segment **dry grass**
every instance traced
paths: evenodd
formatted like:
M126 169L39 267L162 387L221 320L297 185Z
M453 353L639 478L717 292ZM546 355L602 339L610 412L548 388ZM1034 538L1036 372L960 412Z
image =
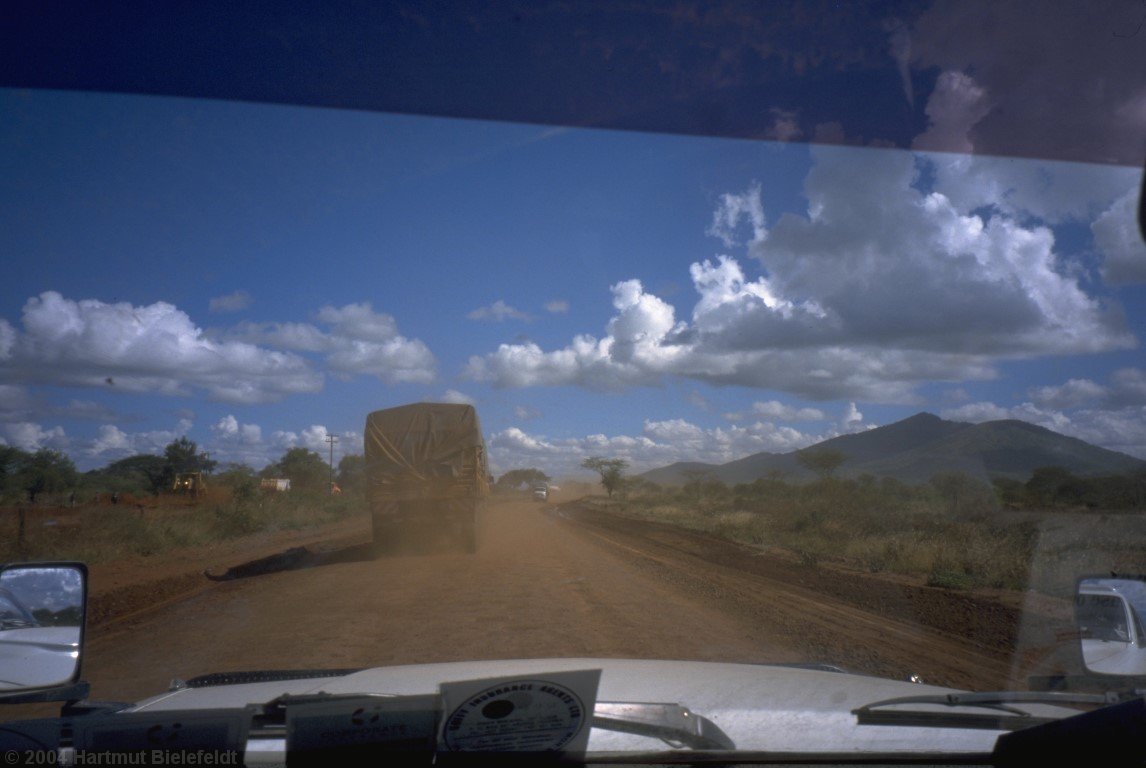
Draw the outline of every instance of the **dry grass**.
M1008 520L987 495L977 495L975 505L962 504L956 508L930 485L910 486L894 482L877 483L870 480L829 480L803 485L775 481L729 490L711 489L703 499L680 492L646 488L613 506L624 514L699 530L748 545L789 551L809 566L830 561L864 569L918 577L935 586L951 588L981 587L1015 589L1030 588L1040 531L1037 514ZM1135 545L1136 558L1144 549Z
M0 561L36 559L78 560L90 563L109 561L129 556L151 556L174 548L204 545L264 531L293 530L321 525L365 511L365 503L351 498L331 498L323 494L280 494L214 503L210 498L192 505L181 499L146 506L125 504L78 507L73 509L24 507L24 527L21 536L18 507L0 509Z

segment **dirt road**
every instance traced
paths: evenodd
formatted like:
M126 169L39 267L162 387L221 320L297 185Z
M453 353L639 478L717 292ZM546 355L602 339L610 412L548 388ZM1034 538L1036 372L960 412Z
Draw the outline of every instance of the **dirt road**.
M823 585L803 584L798 565L786 569L732 545L681 531L624 520L585 507L502 502L487 511L480 553L370 559L366 545L347 546L304 559L284 557L232 571L244 577L216 583L185 600L92 628L84 667L95 699L134 700L164 690L171 679L213 672L256 669L356 667L466 659L561 656L637 657L760 662L828 662L853 670L903 678L916 672L929 682L982 689L1003 685L1011 668L1003 654L971 639L959 638L825 595Z

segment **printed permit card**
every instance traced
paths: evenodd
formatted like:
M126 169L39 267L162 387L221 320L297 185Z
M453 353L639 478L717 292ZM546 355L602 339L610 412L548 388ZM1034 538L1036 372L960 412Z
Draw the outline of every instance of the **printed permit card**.
M438 745L440 751L545 752L584 753L587 748L601 670L593 669L446 683L440 686L444 717Z

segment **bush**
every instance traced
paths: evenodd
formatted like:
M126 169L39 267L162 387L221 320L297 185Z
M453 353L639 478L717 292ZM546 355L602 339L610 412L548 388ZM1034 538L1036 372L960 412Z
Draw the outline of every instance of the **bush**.
M198 546L266 531L297 529L321 525L365 512L365 503L358 493L332 497L326 494L265 494L243 492L243 484L238 483L230 493L219 487L209 488L210 493L196 505L184 497L150 506L128 505L122 496L120 505L80 506L61 515L60 510L44 506L24 505L24 540L20 541L18 507L0 516L0 562L30 559L80 560L91 563L108 561L130 556L153 556L177 547Z
M234 538L257 531L265 527L259 517L249 506L244 504L235 503L224 507L214 507L214 526L219 538L224 539Z
M619 509L627 514L709 532L727 539L754 546L786 548L809 567L831 559L868 570L918 576L935 586L963 589L978 585L1022 590L1026 586L1035 533L1032 523L1003 524L997 520L997 504L988 487L966 476L954 475L914 487L888 478L839 479L828 477L801 486L774 476L739 485L722 494L716 489L706 497L699 482L684 490L651 491L639 497L630 496Z

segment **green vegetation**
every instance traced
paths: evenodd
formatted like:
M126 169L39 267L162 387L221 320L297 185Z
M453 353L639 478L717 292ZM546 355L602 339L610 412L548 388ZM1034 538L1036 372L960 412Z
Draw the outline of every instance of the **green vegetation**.
M626 485L624 471L628 466L627 460L619 459L608 459L600 457L591 457L582 461L581 466L596 472L600 475L601 483L610 498Z
M1062 530L1062 510L1016 511L1010 496L1015 488L1007 484L992 487L960 472L944 472L925 483L911 485L891 478L878 479L870 475L844 479L831 476L840 463L824 458L816 482L791 483L780 473L730 488L705 472L691 472L682 488L662 488L646 481L626 480L627 491L621 500L602 503L623 514L703 531L737 542L786 553L808 566L826 564L917 577L929 585L952 589L983 588L1025 589L1034 586L1058 590L1068 586L1041 584L1045 575L1038 563L1054 548L1054 559L1081 552L1087 543L1075 540L1053 545L1047 530ZM1084 562L1076 558L1078 572L1095 572L1112 567L1129 568L1146 562L1146 545L1139 534L1088 552ZM1070 478L1057 472L1037 472L1023 489L1024 503L1035 504L1035 499L1063 499ZM1095 493L1119 498L1142 477L1130 476L1083 483ZM1074 510L1097 519L1122 518L1129 524L1140 524L1140 515L1104 515ZM1043 525L1047 515L1059 517L1060 525ZM1057 479L1047 492L1047 478ZM1141 509L1129 503L1123 510Z
M255 533L302 529L326 524L361 512L365 506L345 494L333 497L323 491L316 493L254 493L246 497L236 493L216 503L210 495L205 502L190 504L172 498L153 505L84 505L61 515L58 509L7 510L0 517L0 561L31 559L79 560L94 563L127 557L156 555L174 548L206 545ZM21 535L21 516L25 520Z
M803 466L822 480L828 479L834 476L835 471L847 460L848 456L841 451L825 447L802 450L796 454L797 461Z
M343 493L364 494L366 485L366 468L365 457L361 455L346 455L339 461L336 481Z
M330 469L328 464L317 452L296 446L286 451L280 460L269 465L262 472L262 477L291 479L291 490L306 491L316 491L325 490L330 479Z
M150 556L178 547L203 545L265 531L289 530L321 525L365 511L363 457L347 456L339 463L337 477L341 493L333 496L328 488L330 468L318 453L295 447L259 473L243 464L233 464L207 476L206 489L198 494L172 493L175 476L181 472L211 473L218 466L191 441L182 437L168 445L163 455L142 454L122 459L100 469L80 474L65 455L46 449L31 453L0 445L0 561L28 559L71 559L94 563L133 555ZM261 478L290 478L292 491L285 493L261 490Z
M26 494L27 502L35 504L42 494L58 492L73 486L78 476L72 461L60 452L46 448L30 453L6 447L0 457L0 478L3 482L5 493Z
M1100 510L1146 510L1146 472L1141 471L1127 474L1096 477L1078 477L1063 467L1052 466L1035 469L1027 483L1006 479L994 480L995 492L1004 504L1013 509L1077 509Z

